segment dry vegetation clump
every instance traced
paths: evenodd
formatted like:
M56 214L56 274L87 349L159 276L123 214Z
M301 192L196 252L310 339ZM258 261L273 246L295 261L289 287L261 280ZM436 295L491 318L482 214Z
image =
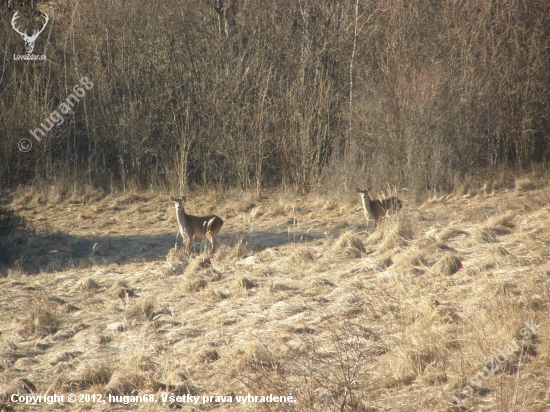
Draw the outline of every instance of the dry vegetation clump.
M426 368L429 365L442 361L440 353L439 347L429 344L424 344L420 345L410 345L404 352L404 363L407 367L405 368L413 371L402 375L404 382L407 376L409 377L416 376L422 373Z
M434 309L432 319L434 323L439 323L452 324L457 323L461 321L461 317L456 307L451 304L440 304L438 303Z
M493 243L498 242L497 236L506 235L511 233L513 231L509 228L504 226L492 226L481 229L477 234L476 237L479 241L487 243Z
M235 280L235 284L238 289L246 290L251 289L256 287L256 284L247 278L243 276L241 276Z
M220 359L220 355L218 351L214 349L205 349L197 353L197 357L196 359L197 363L202 364L209 364L214 362Z
M143 354L131 357L124 367L113 372L108 383L105 387L105 393L115 395L137 395L145 391L156 392L160 389L161 385L154 378L156 371L156 366L150 362L142 363L136 363L131 360L138 358L143 358Z
M208 283L205 279L199 277L193 276L192 278L188 278L181 281L180 285L180 289L185 293L194 293L198 292L207 287Z
M250 370L254 371L263 369L268 370L273 370L281 367L282 366L277 356L274 351L274 348L271 348L261 340L257 341L252 341L244 342L244 345L241 345L233 355L237 362L237 366L245 370Z
M524 192L536 189L536 185L532 178L527 176L528 177L517 178L515 181L515 190L518 192Z
M0 389L0 407L5 408L3 411L10 412L14 410L10 404L10 398L12 394L17 394L24 395L28 394L32 395L37 393L37 389L35 384L29 379L21 377L19 377L12 380Z
M217 261L226 262L234 262L238 260L243 259L250 255L250 251L247 246L246 242L243 235L236 235L231 238L227 244L222 244L218 249L215 256Z
M379 272L383 272L393 264L396 254L393 250L390 250L383 253L378 257L377 256L375 270Z
M504 227L510 229L514 229L516 225L515 224L515 220L518 214L511 211L496 216L490 219L488 223L488 227Z
M399 236L406 241L412 240L415 236L415 232L412 219L403 213L399 213L398 215L389 219L391 223L390 222L389 228Z
M267 289L270 294L271 294L279 292L285 292L293 290L297 289L296 288L288 284L287 283L277 279L275 279L267 284Z
M358 258L367 251L366 250L365 247L359 236L349 231L344 233L337 239L332 248L332 251L337 254L343 254L351 258Z
M212 262L208 256L202 255L197 255L189 259L189 263L184 272L183 278L179 283L178 287L174 289L173 293L178 294L181 292L186 293L196 293L206 288L210 282L221 280L221 273L212 266Z
M86 278L88 279L83 279L77 282L75 285L72 290L75 292L86 292L91 293L99 290L101 287L96 281L90 278Z
M384 253L397 248L401 247L403 244L403 239L396 233L392 231L385 231L381 241L378 245L377 249L379 253ZM373 242L368 242L371 243Z
M434 264L430 270L430 274L448 276L453 275L457 272L462 268L462 263L459 257L449 252L446 253Z
M189 264L189 257L187 252L183 248L175 247L170 249L166 257L167 264L163 272L167 276L176 276L181 275Z
M367 240L367 244L376 246L379 253L384 253L393 249L405 247L414 237L414 231L412 223L408 217L398 215L389 219L377 228L373 235L369 236Z
M105 387L105 393L115 396L126 395L136 395L142 390L146 389L144 384L146 380L143 374L136 372L120 371L116 370L111 376L109 381Z
M133 289L129 287L125 281L117 280L108 290L109 295L114 298L121 298L121 299L135 296L135 293Z
M413 275L421 275L426 271L428 267L428 263L420 251L412 248L405 250L400 253L396 254L391 250L387 252L383 256L393 257L393 261L395 264L394 268L400 272L404 272Z
M68 380L68 384L73 390L86 389L96 385L102 385L106 384L110 381L113 369L113 365L109 365L105 361L99 360L91 360L89 361L83 362Z
M125 317L128 319L140 319L151 320L154 314L155 305L155 301L149 297L139 299L131 306L125 309Z
M35 307L28 312L25 318L21 323L23 333L34 335L49 335L57 332L61 324L61 320L54 308L40 307Z
M454 228L449 228L444 230L438 235L438 239L442 242L445 242L458 236L463 235L469 236L469 233L463 230L458 229Z
M307 263L315 260L312 253L309 249L305 249L301 248L297 250L292 254L291 259L294 263L301 264Z
M425 385L433 386L436 385L440 385L446 383L448 379L444 366L440 365L428 364L419 377L419 382Z
M500 256L508 256L511 254L510 253L507 249L500 245L496 245L492 244L487 249L489 253Z
M205 277L212 281L220 280L222 274L214 268L211 261L210 257L202 255L198 255L190 259L189 264L186 268L184 273L185 277L191 278L195 278L201 276Z
M135 193L129 193L131 194L124 195L116 199L115 198L115 203L117 206L124 205L128 205L136 203L141 203L146 201L147 197L144 195L139 195Z

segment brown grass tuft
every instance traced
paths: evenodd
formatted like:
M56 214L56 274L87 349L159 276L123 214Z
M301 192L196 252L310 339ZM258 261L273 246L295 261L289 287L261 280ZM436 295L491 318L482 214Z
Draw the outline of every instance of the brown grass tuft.
M489 226L505 227L506 228L511 229L515 228L515 224L514 221L517 215L517 213L512 212L508 212L501 215L498 215L490 219L488 223Z
M136 395L141 391L142 391L151 387L147 384L151 381L144 374L132 368L131 370L115 371L112 375L105 389L106 393L114 395Z
M126 282L121 281L117 281L109 290L109 295L115 298L122 298L133 297L135 294L133 290L134 289L129 288Z
M503 256L507 256L511 254L503 247L499 245L492 245L488 247L488 251L493 254Z
M154 300L149 297L145 297L147 298L142 298L137 301L130 307L125 310L125 314L128 319L143 319L149 320L152 318L155 305Z
M437 275L444 275L449 276L454 274L463 267L460 258L455 255L451 253L445 253L441 259L437 261L435 265L431 268L430 273Z
M269 293L273 293L287 291L294 289L292 287L278 280L273 280L273 281L269 283L267 288Z
M166 257L166 261L169 263L174 264L181 263L188 264L188 254L183 247L175 247L171 249L170 249Z
M293 253L291 257L291 260L297 263L299 263L310 262L314 260L314 258L310 250L308 249L299 249Z
M383 271L389 267L393 264L393 259L395 255L395 252L394 254L391 250L384 253L377 259L376 270L381 272L382 271Z
M349 231L342 234L337 240L333 246L332 251L338 253L343 253L348 256L353 258L357 258L361 256L361 254L365 253L366 251L365 247L359 236Z
M234 237L230 240L228 245L221 245L218 249L215 256L217 260L224 262L234 262L238 260L242 259L250 255L250 251L249 251L242 235Z
M257 286L256 285L256 284L245 277L244 276L240 276L242 277L237 278L235 282L237 287L243 289L251 289Z
M419 377L420 382L425 385L437 385L445 383L448 381L447 375L444 369L438 367L432 364L431 364L426 366L426 367L422 373Z
M206 257L201 255L197 255L189 261L189 265L187 267L185 271L185 276L193 276L193 275L201 272L205 269L212 269L212 263L209 257Z
M402 240L397 234L392 231L391 232L385 233L378 247L378 252L383 253L396 248L400 246L402 244Z
M476 236L477 240L487 243L493 243L498 242L497 236L511 234L511 229L507 227L503 226L494 226L492 227L488 227L481 230Z
M196 278L195 276L195 278L183 280L181 284L181 289L186 293L193 293L198 292L205 288L206 288L207 284L208 284L206 280L202 278Z
M208 349L201 352L200 351L199 357L200 363L211 363L216 361L221 358L218 352L218 351L212 349Z
M536 185L530 177L525 177L521 178L517 178L515 181L515 190L519 192L523 192L533 190L536 188Z
M410 365L415 372L419 374L423 372L426 368L429 365L436 361L438 352L437 348L430 345L424 345L422 346L414 346L409 348L405 351L405 355Z
M0 402L11 402L10 398L12 394L18 394L22 395L29 394L33 394L37 392L36 385L28 378L19 377L12 380L5 386L0 390ZM7 411L12 411L15 409L4 409ZM4 405L0 404L0 407L4 407Z
M59 329L60 323L60 319L55 311L47 308L35 308L28 313L22 324L24 333L43 335L54 334Z
M77 283L73 289L73 291L77 292L79 291L88 292L92 292L96 291L102 287L97 283L97 282L90 278L89 278L81 280Z
M111 378L112 372L111 366L102 361L90 361L82 363L75 373L73 378L70 382L71 386L75 386L79 389L85 389L95 385L102 385L108 383Z
M445 229L445 230L439 234L438 238L441 242L445 242L448 240L458 236L463 235L469 236L469 233L463 230L458 229L454 228Z

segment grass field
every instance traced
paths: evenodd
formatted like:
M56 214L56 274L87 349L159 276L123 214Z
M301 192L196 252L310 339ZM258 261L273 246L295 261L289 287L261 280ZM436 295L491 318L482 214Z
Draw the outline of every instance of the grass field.
M459 192L417 203L401 191L404 208L369 234L356 192L344 200L316 195L301 196L276 192L260 196L239 192L190 194L185 211L195 215L217 214L225 221L219 236L221 247L211 259L198 243L190 259L174 247L178 223L167 193L107 194L91 189L74 197L58 191L22 189L12 194L9 205L33 225L34 233L1 238L11 261L0 277L0 410L128 410L149 411L180 407L184 410L255 411L550 411L550 339L548 317L550 288L550 186L526 177L507 187L466 188ZM11 395L75 395L84 402L25 405L12 402ZM156 403L122 396L155 395ZM261 396L285 396L277 402L260 402Z

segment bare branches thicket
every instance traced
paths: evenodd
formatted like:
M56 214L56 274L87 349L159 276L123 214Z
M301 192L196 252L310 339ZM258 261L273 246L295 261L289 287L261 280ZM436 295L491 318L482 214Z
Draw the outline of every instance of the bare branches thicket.
M355 187L351 181L367 178L374 185L397 185L419 190L448 190L473 170L483 171L501 165L521 170L548 157L550 61L550 4L543 0L437 2L423 1L370 2L314 0L268 4L258 1L226 0L199 1L103 2L94 0L84 3L38 3L36 8L49 7L50 25L36 42L35 53L47 53L46 62L14 61L13 54L24 54L24 44L9 23L11 10L2 2L0 26L0 181L4 187L35 182L50 183L91 184L108 188L211 185L260 190L263 185L284 185L306 191L318 188ZM38 142L29 134L54 111L83 75L95 82L82 101ZM17 149L21 138L31 138L34 148L26 154Z

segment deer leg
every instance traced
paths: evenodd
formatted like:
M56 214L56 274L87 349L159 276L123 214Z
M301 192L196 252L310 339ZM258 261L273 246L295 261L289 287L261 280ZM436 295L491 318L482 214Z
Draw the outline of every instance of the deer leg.
M184 240L183 243L185 251L187 251L190 257L191 253L191 247L193 244L194 237L192 237L186 234L186 236L184 236Z
M211 234L210 236L210 240L212 244L212 249L211 254L213 255L215 252L217 248L217 240L216 236Z
M178 237L180 233L179 229L177 233L176 232L175 248L177 251L178 247ZM182 237L183 239L183 234Z

